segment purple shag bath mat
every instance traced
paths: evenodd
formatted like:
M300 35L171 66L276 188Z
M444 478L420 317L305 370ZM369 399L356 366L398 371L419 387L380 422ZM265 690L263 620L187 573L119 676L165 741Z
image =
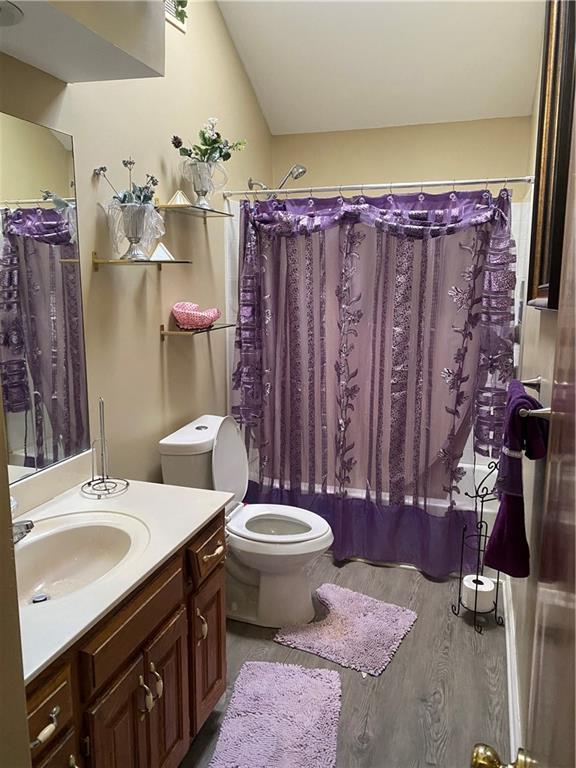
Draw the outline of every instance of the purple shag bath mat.
M334 768L336 761L337 733L340 710L341 687L339 674L333 670L309 669L301 666L262 662L246 662L240 670L209 768Z
M394 604L390 604L327 582L318 588L315 597L329 609L326 617L306 625L281 628L274 639L278 643L315 654L344 666L375 676L381 674L392 658L404 637L411 628L417 617L414 611Z

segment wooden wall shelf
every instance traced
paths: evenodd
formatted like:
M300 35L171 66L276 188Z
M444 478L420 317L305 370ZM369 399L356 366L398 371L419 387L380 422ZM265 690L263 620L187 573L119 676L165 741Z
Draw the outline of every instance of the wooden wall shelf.
M205 219L207 218L228 217L233 217L235 214L215 209L207 209L193 205L181 204L168 205L170 204L160 204L155 206L157 210L162 211L178 213Z
M223 329L235 327L235 324L223 324L213 325L207 328L190 330L168 330L163 323L160 327L160 336L162 341L164 341L166 337L173 336L194 336L200 334L204 334Z
M163 266L166 266L178 264L191 264L192 260L157 260L135 261L117 259L102 259L97 257L95 252L92 253L92 262L94 271L98 271L101 265L112 266L145 266L156 266L158 271L161 271Z

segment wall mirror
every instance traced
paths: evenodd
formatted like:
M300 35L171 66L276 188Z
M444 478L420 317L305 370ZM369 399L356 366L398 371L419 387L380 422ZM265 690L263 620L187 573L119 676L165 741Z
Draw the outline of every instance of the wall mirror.
M74 179L74 160L72 136L0 113L0 259L0 373L7 438L9 481L13 482L89 448L86 369Z

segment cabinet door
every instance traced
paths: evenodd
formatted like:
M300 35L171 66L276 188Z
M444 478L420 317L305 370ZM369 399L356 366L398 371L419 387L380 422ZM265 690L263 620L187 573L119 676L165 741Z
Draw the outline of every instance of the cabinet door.
M225 569L220 565L191 599L190 621L191 629L190 634L191 652L190 656L193 660L193 689L192 702L195 733L199 730L226 689L226 626L225 603Z
M154 707L150 714L150 768L177 768L189 749L190 740L189 695L187 631L187 612L183 606L160 630L151 641L144 652L147 682L155 698Z
M81 768L81 762L78 755L75 732L71 731L68 735L64 737L54 749L39 763L37 768Z
M150 713L146 710L145 690L143 686L144 678L144 662L141 654L106 690L86 714L90 737L91 761L92 768L149 768L147 757L147 724ZM151 702L148 696L148 708Z

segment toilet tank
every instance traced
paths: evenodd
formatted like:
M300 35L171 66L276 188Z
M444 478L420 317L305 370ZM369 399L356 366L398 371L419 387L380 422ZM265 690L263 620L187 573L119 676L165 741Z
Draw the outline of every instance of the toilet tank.
M159 441L159 449L161 460L163 482L167 484L198 488L213 489L212 474L212 451L214 440L223 417L210 415L204 415L186 425Z

